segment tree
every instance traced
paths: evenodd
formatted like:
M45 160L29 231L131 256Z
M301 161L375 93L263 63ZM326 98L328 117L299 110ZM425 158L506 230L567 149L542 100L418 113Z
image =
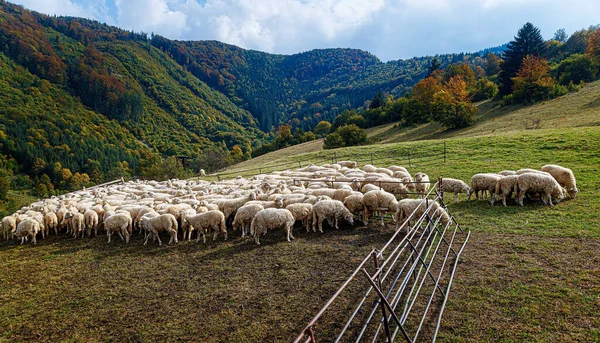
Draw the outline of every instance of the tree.
M385 105L387 99L385 98L381 92L382 91L378 91L373 99L369 105L369 108L374 109L379 108Z
M322 121L318 123L314 130L314 134L318 137L322 137L328 134L329 133L332 126L332 124L330 122L326 121Z
M422 122L426 122L432 115L432 110L431 106L434 100L434 95L442 89L440 82L432 76L430 76L418 82L413 88L412 93L412 97L419 102L423 106L420 106L421 113L415 113L415 115L418 115L423 118Z
M486 56L486 60L485 71L487 75L495 75L499 73L500 71L500 65L502 60L499 56L494 53L490 53Z
M358 114L354 115L353 115L347 119L346 124L347 125L353 124L361 128L365 128L367 123L365 119L362 115Z
M513 41L509 42L506 49L503 54L503 62L501 65L501 70L498 77L500 84L499 90L501 95L506 95L511 93L513 89L513 79L520 69L525 57L529 55L536 57L541 56L544 52L545 45L539 29L532 24L528 22L519 30L517 35Z
M544 59L539 58L535 56L529 55L524 58L523 63L517 74L513 79L514 85L514 99L517 101L536 101L548 99L555 85L555 81L549 74L548 62Z
M32 166L32 171L34 175L38 175L42 173L46 167L46 163L43 159L38 157L39 158L36 158Z
M588 39L588 42L585 53L589 56L594 60L596 64L600 64L600 28L596 29L595 29Z
M364 144L367 142L367 134L365 130L353 124L349 124L341 127L335 132L340 135L344 142L344 146L352 146Z
M430 75L441 67L441 63L439 61L435 56L431 61L431 63L429 67L428 68L428 72L427 76L431 76Z
M563 43L567 41L568 35L565 29L564 28L560 28L554 33L553 40Z
M575 54L564 60L559 64L555 71L556 77L560 84L567 85L570 83L578 84L582 81L586 82L590 82L594 80L596 75L596 69L592 60L589 56L580 54Z
M479 80L476 85L476 89L473 96L473 101L480 101L488 99L495 97L498 92L498 86L493 82L484 78Z

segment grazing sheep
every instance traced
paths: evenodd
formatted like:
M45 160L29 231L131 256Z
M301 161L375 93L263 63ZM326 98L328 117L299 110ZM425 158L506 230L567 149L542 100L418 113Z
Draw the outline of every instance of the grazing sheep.
M44 222L48 232L53 229L56 235L58 234L58 219L55 213L53 212L47 212L44 216Z
M378 186L368 183L370 184L365 184L361 189L361 191L362 193L366 193L373 190L380 190L382 189Z
M458 197L459 193L465 193L469 198L470 194L470 187L463 181L458 179L448 178L441 178L440 191L443 193L455 193L455 202L458 202Z
M398 171L404 172L408 174L408 170L404 167L393 165L386 168L388 169L395 173L396 172L400 172Z
M288 209L280 209L270 208L259 211L252 220L250 228L250 233L254 235L256 245L260 245L259 238L261 234L264 235L269 230L277 229L281 228L285 230L287 235L287 242L294 238L292 233L292 229L295 222L293 214Z
M196 242L200 242L199 241L201 233L203 238L203 243L206 243L206 239L205 234L210 229L214 230L213 241L217 238L219 232L222 232L224 235L224 240L227 240L227 232L225 224L225 218L224 214L220 211L216 210L210 210L210 211L203 213L190 217L186 217L185 220L198 231Z
M411 176L408 172L404 171L396 171L393 173L393 177L399 179L401 179L407 177L411 177Z
M481 191L482 200L486 198L486 191L490 193L490 197L495 191L496 182L504 176L496 174L488 173L480 173L472 176L471 181L471 192L468 198L470 200L472 194L475 194L477 200L479 197L479 192Z
M206 173L204 169L200 169L200 173L199 171L200 176L206 176Z
M353 161L339 161L336 163L343 167L351 168L352 169L357 168L357 162Z
M241 228L242 234L243 238L249 231L250 226L251 222L255 215L255 214L264 209L263 205L257 204L247 204L239 208L234 218L233 225L233 229L237 230L238 227Z
M316 232L316 227L318 223L319 232L322 232L322 223L324 219L327 219L330 225L334 224L336 229L339 229L338 224L338 220L342 218L349 222L349 223L353 225L353 216L350 212L344 205L341 201L335 200L325 200L316 203L313 207L313 231Z
M10 239L12 234L16 229L17 225L17 216L18 215L14 214L13 215L7 216L2 219L3 237L6 239Z
M409 189L404 185L400 179L386 178L382 179L378 179L374 184L378 186L383 190L387 192L392 194L397 195L401 198L409 198Z
M515 192L515 198L518 198L517 193L518 195L517 183L519 175L513 174L515 175L507 175L502 178L498 179L496 183L494 195L490 201L490 202L493 207L495 200L496 202L501 195L503 206L506 206L506 198L510 197L511 193Z
M178 229L178 225L177 220L173 214L166 213L153 217L147 215L143 216L140 220L140 226L150 233L145 238L144 246L146 245L149 237L152 235L158 239L160 245L162 245L162 241L160 240L159 233L160 231L164 231L168 232L170 236L170 240L168 244L174 243L172 242L178 243L177 235Z
M87 234L89 238L91 235L92 230L94 230L94 235L97 236L98 225L99 221L98 213L95 211L90 209L90 210L85 211L84 215L85 225L87 230Z
M430 187L430 180L427 174L420 172L419 172L415 174L415 179L416 183L415 186L415 190L419 195L420 198L424 198L427 193Z
M575 198L579 190L576 185L576 180L574 174L572 170L558 165L544 165L540 170L550 174L560 185L566 189L571 198Z
M108 243L110 243L112 234L117 233L121 239L127 243L129 242L130 234L128 228L131 224L132 220L130 214L120 213L115 214L111 215L104 220L104 227L107 233L108 239Z
M381 220L381 225L384 226L384 221L383 219L386 212L391 212L389 213L395 214L397 207L398 202L394 195L389 193L382 190L374 190L368 192L364 194L363 201L365 208L364 217L367 222L370 217L370 215L376 211L379 211Z
M230 216L234 216L238 209L242 206L249 201L256 200L256 192L252 192L245 196L240 198L223 200L219 205L219 207L224 216L226 221L228 220Z
M307 232L309 232L309 227L313 212L313 205L308 203L297 203L295 204L291 204L285 208L290 211L294 217L295 221L302 221L304 224Z
M516 175L516 171L510 170L502 170L504 171L500 171L498 174L503 176Z
M31 218L27 218L18 224L15 230L14 235L17 239L21 237L21 245L28 237L32 237L32 243L35 244L37 243L36 238L37 233L40 231L40 223L36 220Z
M527 191L538 192L542 194L542 200L544 204L554 206L552 199L554 197L557 203L564 198L563 188L559 184L551 175L547 175L536 173L525 173L518 176L517 184L518 186L518 203L523 207L523 199Z
M396 230L403 229L406 225L408 231L408 226L411 219L415 221L425 214L426 210L429 209L428 214L431 218L435 218L436 216L440 216L440 221L445 227L450 221L450 217L446 210L437 202L427 201L424 199L403 199L398 202L396 214L397 219ZM414 216L410 217L413 212L414 212Z
M375 172L376 169L378 169L374 166L370 164L368 164L364 166L363 169L366 172Z
M384 174L390 177L393 177L394 174L395 173L390 170L386 168L375 168L375 171L373 172L377 173Z
M357 195L352 195L345 198L344 202L343 202L347 209L354 215L358 215L358 219L362 219L363 225L367 225L367 219L365 215L365 207L363 202L364 194L355 194Z
M186 209L181 211L180 217L182 222L181 229L182 227L183 236L183 240L185 240L186 234L187 233L188 238L188 242L191 238L192 232L194 228L186 221L185 220L186 217L190 217L196 215L197 213L196 209L190 208L192 209ZM206 212L208 211L204 211L202 213Z

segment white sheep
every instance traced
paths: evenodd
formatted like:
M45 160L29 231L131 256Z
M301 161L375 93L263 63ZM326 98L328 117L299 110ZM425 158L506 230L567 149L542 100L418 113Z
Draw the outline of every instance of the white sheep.
M363 202L364 194L357 194L355 195L351 195L345 198L343 202L346 207L354 216L358 215L358 218L361 219L364 225L367 225L367 219L365 216L365 207Z
M381 188L380 187L370 183L369 183L362 186L361 191L362 193L366 193L373 190L381 190Z
M313 205L313 231L316 232L317 225L320 232L323 232L322 228L322 224L323 220L327 219L330 225L334 225L336 229L339 229L338 224L339 219L342 218L348 222L353 225L353 216L351 212L347 209L341 201L335 200L324 200L320 201Z
M58 234L58 219L55 213L50 211L51 212L47 212L44 216L44 223L49 233L50 230L54 230L55 234Z
M498 173L498 174L503 176L516 175L516 171L510 170L504 170L499 172Z
M252 192L247 195L243 197L234 199L226 199L219 203L219 207L221 211L225 217L226 223L230 216L234 216L238 209L242 206L249 201L256 200L256 192Z
M357 167L357 162L353 161L339 161L336 163L343 167L351 168L352 169Z
M490 201L491 205L494 205L495 201L502 197L503 206L506 206L506 198L510 196L511 193L515 192L515 198L518 198L518 192L517 183L519 175L513 174L515 175L507 175L502 178L498 179L496 183L494 195Z
M416 183L415 186L415 190L419 195L420 198L424 198L427 193L430 187L430 180L428 175L424 173L420 172L419 172L415 174L415 179Z
M182 210L180 216L182 224L181 226L183 234L183 239L184 241L187 233L188 241L191 240L192 232L194 228L186 221L185 220L186 217L190 217L196 215L197 213L196 209L191 208L189 209ZM208 210L201 212L203 213L208 211ZM206 208L201 207L204 209Z
M14 214L13 215L7 216L2 219L3 237L6 239L10 239L12 234L16 229L17 225L17 216L18 215Z
M408 227L410 220L416 221L426 213L433 219L439 216L439 222L446 226L450 221L450 217L448 213L438 202L428 201L425 199L403 199L398 202L396 214L397 219L396 230L402 229L406 226L408 231Z
M98 213L95 211L91 209L85 211L84 215L85 225L87 230L87 234L89 238L91 235L92 230L94 230L94 235L97 236L98 227L99 221Z
M463 181L458 179L448 178L442 178L440 185L440 191L443 193L455 193L455 202L458 202L458 197L460 193L465 193L469 198L470 194L470 186Z
M233 229L237 231L237 228L241 228L242 234L243 238L249 231L250 226L251 222L255 215L255 214L264 209L263 205L257 204L247 204L239 208L234 218L233 225Z
M130 236L128 229L132 222L131 217L128 213L117 213L107 217L103 222L104 223L104 227L107 233L108 239L108 243L110 243L112 234L117 233L121 239L128 243Z
M572 170L558 165L544 165L540 170L548 173L552 175L559 184L566 189L571 198L575 198L579 190L576 185L576 180L574 174Z
M403 172L408 173L408 171L405 167L394 165L393 165L386 168L394 172L402 171Z
M224 235L224 240L227 240L227 232L225 224L225 218L224 214L220 211L216 210L210 210L210 211L203 213L190 217L186 217L185 220L198 231L196 242L200 242L199 241L201 233L203 238L203 243L206 243L206 239L205 234L210 229L214 230L213 241L217 238L219 232L222 232Z
M518 183L518 203L523 207L523 199L527 191L538 192L542 194L542 200L544 204L549 204L550 206L554 206L552 199L554 197L557 203L565 197L563 189L551 175L547 175L536 173L525 173L518 176L517 185Z
M75 237L76 239L81 232L81 237L84 237L85 231L85 219L84 214L80 213L79 213L72 214L71 224L74 239Z
M504 176L496 174L488 173L479 173L472 176L471 181L471 192L468 198L470 200L472 194L475 194L477 200L479 197L479 192L481 191L482 200L486 198L486 191L489 192L490 196L495 192L496 182Z
M256 245L260 245L259 236L266 234L267 230L280 229L280 228L285 230L287 235L287 242L294 238L292 232L292 230L295 220L291 212L286 209L281 209L269 208L260 211L256 214L251 223L250 229L250 233L254 235Z
M367 222L371 215L371 214L377 211L380 213L381 223L382 227L384 224L383 218L386 212L390 212L393 216L395 213L397 208L398 202L394 195L389 193L382 190L374 190L368 192L364 194L363 201L365 208L364 217Z
M157 216L152 217L147 215L143 216L140 220L140 226L144 229L149 233L146 237L144 244L145 246L147 244L148 238L152 235L159 240L159 245L162 245L162 241L160 240L159 233L161 231L165 231L169 233L170 237L169 245L174 242L178 243L177 235L178 229L178 224L175 216L169 213L165 213Z
M302 221L304 224L307 232L309 232L310 221L311 221L313 214L313 205L308 203L297 203L291 204L285 208L290 211L294 217L295 221Z
M37 243L36 238L37 233L40 231L40 225L38 221L32 218L28 218L18 223L15 230L14 235L17 239L21 237L21 245L28 237L32 237L32 243L35 244Z
M202 176L206 176L206 173L204 169L200 169L199 173L201 177Z

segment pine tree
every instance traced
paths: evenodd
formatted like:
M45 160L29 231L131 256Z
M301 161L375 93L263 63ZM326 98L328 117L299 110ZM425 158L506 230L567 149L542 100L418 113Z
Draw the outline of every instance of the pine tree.
M441 68L441 64L437 58L435 56L431 61L431 63L429 67L428 68L428 75L426 76L429 76L435 71Z
M542 55L544 51L545 45L539 29L532 24L528 22L519 30L517 35L513 41L509 42L507 48L503 54L503 60L500 73L498 77L501 85L499 90L501 95L506 95L512 93L513 83L512 78L515 77L521 66L524 58L529 55L538 57Z

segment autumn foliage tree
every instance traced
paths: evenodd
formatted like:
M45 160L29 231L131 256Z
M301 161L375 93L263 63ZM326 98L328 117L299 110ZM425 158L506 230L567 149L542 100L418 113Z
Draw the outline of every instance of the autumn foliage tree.
M442 89L434 95L434 100L432 104L434 111L434 115L433 119L439 122L447 128L461 128L471 125L478 110L470 101L472 96L468 93L467 83L460 75L456 75L445 82Z
M514 89L513 96L516 101L528 101L530 102L548 99L556 84L555 80L550 76L548 62L544 59L530 55L529 55L524 58L522 65L517 74L512 80L514 84Z

